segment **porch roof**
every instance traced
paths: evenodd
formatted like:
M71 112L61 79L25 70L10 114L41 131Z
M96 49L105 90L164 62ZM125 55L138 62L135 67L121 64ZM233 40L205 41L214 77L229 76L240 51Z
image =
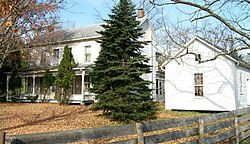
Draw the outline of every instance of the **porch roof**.
M55 73L56 74L58 70L58 66L53 66L49 67L38 67L30 69L26 69L25 71L19 72L21 75L25 75L40 74L44 74L47 68L48 69L49 69L51 73ZM73 69L75 72L80 71L87 70L91 70L92 66L94 66L94 63L88 63L90 64L86 64L76 65L78 66ZM11 75L11 72L5 72L5 74L10 75Z

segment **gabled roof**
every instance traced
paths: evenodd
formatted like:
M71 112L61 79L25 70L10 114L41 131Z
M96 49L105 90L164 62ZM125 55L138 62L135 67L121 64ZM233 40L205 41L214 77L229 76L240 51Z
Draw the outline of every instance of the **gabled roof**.
M170 62L176 58L193 43L196 41L198 41L202 43L208 47L209 48L214 50L219 53L226 53L226 49L225 51L224 49L214 45L207 41L197 36L196 36L192 38L189 42L184 45L184 48L181 48L173 57L173 59L166 60L162 65L161 67L164 67ZM222 55L228 58L234 62L242 66L250 69L250 64L244 61L240 58L237 56L233 54L228 54L230 55Z
M102 36L97 32L99 32L105 29L101 26L103 24L94 24L96 25L91 25L82 27L69 29L58 31L53 31L49 33L50 37L48 41L48 34L45 34L40 36L35 39L34 38L34 42L37 44L34 46L41 46L57 44L62 43L67 43L85 40L96 39L98 39ZM140 23L139 27L140 26L145 22L149 20L148 19L147 17L143 17L141 18L137 18L137 19Z
M64 35L63 35L62 39L60 39L61 41L68 40L72 40L81 38L85 38L100 37L101 35L96 32L101 31L105 29L100 25L102 24L97 24L95 25L91 25L78 28L70 29L64 31Z
M94 24L96 25L91 25L78 28L69 29L64 31L63 34L63 36L57 41L70 41L82 39L85 39L98 38L102 36L97 32L105 30L104 29L101 25L103 24ZM136 20L140 21L140 25L138 26L140 26L147 20L149 19L146 17L142 17L144 18L139 18Z

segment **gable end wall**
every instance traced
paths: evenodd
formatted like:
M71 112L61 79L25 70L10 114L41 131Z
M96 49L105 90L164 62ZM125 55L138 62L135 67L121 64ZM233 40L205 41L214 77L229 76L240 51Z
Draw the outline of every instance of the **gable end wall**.
M166 97L165 99L166 109L194 110L217 111L227 111L236 109L235 102L235 63L227 58L222 56L215 60L201 64L195 61L195 55L185 55L184 57L173 60L165 66L165 85ZM189 51L192 52L200 53L203 58L209 57L216 52L202 43L198 41L194 41L189 47ZM203 73L203 82L204 96L200 97L194 94L194 73Z

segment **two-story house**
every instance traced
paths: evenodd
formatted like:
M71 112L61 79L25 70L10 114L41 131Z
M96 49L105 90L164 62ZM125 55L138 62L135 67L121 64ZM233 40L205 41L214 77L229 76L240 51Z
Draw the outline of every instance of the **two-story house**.
M96 32L104 30L100 24L97 24L68 30L64 31L61 35L55 42L35 48L29 51L29 54L31 58L29 62L29 68L25 71L21 73L22 81L22 88L20 91L21 95L39 95L39 98L42 98L43 92L43 87L42 83L45 71L45 69L50 69L51 73L55 76L57 72L57 68L62 58L64 45L68 45L70 47L76 63L77 65L74 70L76 77L74 82L72 86L72 92L71 103L80 103L85 101L94 99L94 94L90 93L89 89L91 85L89 74L94 63L99 54L100 48L100 44L96 41L100 39L101 35ZM143 48L143 54L150 58L149 64L151 65L151 73L141 76L145 79L154 82L149 86L152 90L152 96L155 101L164 100L164 80L162 76L164 74L158 72L158 68L156 59L156 55L157 39L153 29L148 18L144 16L143 10L138 10L138 19L140 22L140 26L145 34L140 39L143 41L150 41L150 43ZM51 87L50 94L46 98L47 100L52 102L55 101L54 97L57 91L57 86L55 85ZM10 100L11 92L8 91L7 99ZM10 76L8 74L7 79L7 86Z

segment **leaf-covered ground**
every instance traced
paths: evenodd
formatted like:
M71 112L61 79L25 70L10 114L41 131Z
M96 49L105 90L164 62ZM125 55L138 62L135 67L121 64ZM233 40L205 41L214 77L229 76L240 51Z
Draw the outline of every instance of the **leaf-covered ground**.
M72 105L65 105L59 106L58 104L44 103L0 103L0 130L3 130L9 135L39 133L56 131L71 130L85 128L101 127L106 126L114 125L118 125L118 124L98 115L102 112L98 111L96 112L89 110L90 106ZM163 104L159 104L161 109L157 115L158 119L169 119L199 115L201 113L189 112L167 111L163 111Z
M102 117L99 117L100 112L94 112L90 111L88 106L75 105L71 105L67 106L66 105L60 106L58 104L54 104L46 103L47 104L39 103L0 103L0 129L1 129L7 132L7 135L25 134L34 133L38 133L56 131L70 130L75 129L95 127L99 127L111 125L116 124Z
M9 135L25 134L36 133L50 132L57 131L72 130L86 128L94 128L115 125L119 125L119 123L113 122L103 117L98 115L102 113L99 111L94 111L89 110L90 106L74 105L65 105L59 106L58 104L46 103L0 103L0 131L3 130ZM164 111L164 103L159 103L159 111L157 115L157 120L179 118L195 116L202 115L206 115L209 113L202 113L186 111ZM124 137L121 137L109 139L97 140L85 142L75 143L78 144L82 144L111 142L123 139L132 138L136 136L128 136ZM181 140L179 141L171 141L166 143L179 143L183 141ZM248 143L249 139L241 143ZM192 137L187 139L193 139Z
M89 110L90 106L72 105L65 105L59 106L58 104L44 103L0 103L0 130L3 130L9 135L25 134L36 133L50 132L57 131L70 130L86 128L100 127L114 125L118 125L118 123L109 120L103 117L99 116L100 111L94 112ZM163 104L159 104L161 109L158 114L158 119L170 119L175 118L186 117L195 115L199 115L201 113L189 112L167 111L163 111Z

